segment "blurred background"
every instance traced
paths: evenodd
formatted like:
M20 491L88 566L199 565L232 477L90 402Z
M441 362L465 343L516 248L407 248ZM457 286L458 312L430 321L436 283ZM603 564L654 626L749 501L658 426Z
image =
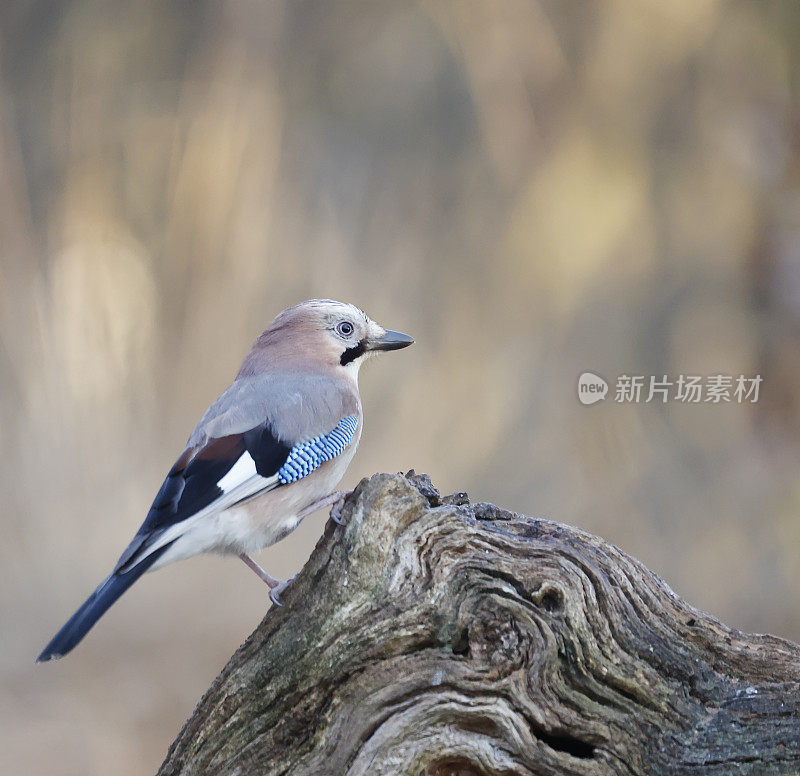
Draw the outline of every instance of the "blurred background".
M3 538L0 548L0 772L69 775L153 773L194 703L268 608L264 586L237 561L201 557L142 578L67 660L35 667L38 651L107 572L143 518L164 475L204 408L227 386L251 341L283 307L311 296L354 301L380 322L415 335L416 347L369 365L361 379L367 422L346 486L375 471L425 470L443 492L466 489L472 498L582 526L611 540L655 570L682 596L738 628L800 638L800 5L793 2L570 0L295 1L16 0L0 6L0 510ZM762 375L757 404L615 403L617 375ZM260 559L273 575L290 576L303 565L327 518L320 512ZM577 376L589 369L612 383L609 399L587 408L577 401Z

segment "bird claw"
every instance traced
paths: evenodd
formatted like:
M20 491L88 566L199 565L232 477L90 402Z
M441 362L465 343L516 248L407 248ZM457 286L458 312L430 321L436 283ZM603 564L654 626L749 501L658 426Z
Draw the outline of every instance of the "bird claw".
M269 598L273 604L279 607L283 607L285 605L279 601L278 596L284 592L284 591L295 578L296 575L289 579L278 583L278 584L270 588Z
M343 526L344 524L340 517L342 509L342 505L343 501L339 501L332 506L330 514L330 518L335 524L339 526Z
M346 499L353 491L342 491L339 499L336 500L332 506L330 513L330 517L333 522L339 526L343 526L345 524L341 519L341 515L344 503Z

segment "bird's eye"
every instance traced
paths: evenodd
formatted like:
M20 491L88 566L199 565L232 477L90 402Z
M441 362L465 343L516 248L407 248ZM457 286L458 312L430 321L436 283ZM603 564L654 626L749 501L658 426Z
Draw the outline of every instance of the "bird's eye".
M349 337L353 334L354 328L353 324L348 321L342 321L336 326L336 330L338 334L345 338Z

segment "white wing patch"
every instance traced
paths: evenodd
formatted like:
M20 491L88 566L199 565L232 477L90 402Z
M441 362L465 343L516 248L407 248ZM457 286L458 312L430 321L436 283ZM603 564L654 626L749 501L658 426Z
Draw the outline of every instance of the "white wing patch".
M257 474L255 463L249 453L245 452L228 472L216 484L223 492L218 498L195 514L164 530L156 541L138 558L137 562L169 542L186 533L206 517L223 511L234 504L249 498L260 492L273 489L279 484L277 475L265 478Z
M253 477L257 476L256 464L249 452L245 451L230 470L217 482L217 486L225 493L229 492Z

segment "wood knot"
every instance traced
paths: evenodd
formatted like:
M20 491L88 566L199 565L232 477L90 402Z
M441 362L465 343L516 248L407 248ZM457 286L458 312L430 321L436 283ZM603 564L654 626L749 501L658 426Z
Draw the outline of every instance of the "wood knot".
M516 622L509 613L500 609L490 612L485 612L470 623L468 630L468 647L470 656L490 666L494 674L499 677L506 676L525 664L526 639L520 631Z
M532 593L531 598L532 602L549 613L555 614L560 612L564 609L566 601L565 595L561 588L554 584L549 582L543 582L538 590Z

